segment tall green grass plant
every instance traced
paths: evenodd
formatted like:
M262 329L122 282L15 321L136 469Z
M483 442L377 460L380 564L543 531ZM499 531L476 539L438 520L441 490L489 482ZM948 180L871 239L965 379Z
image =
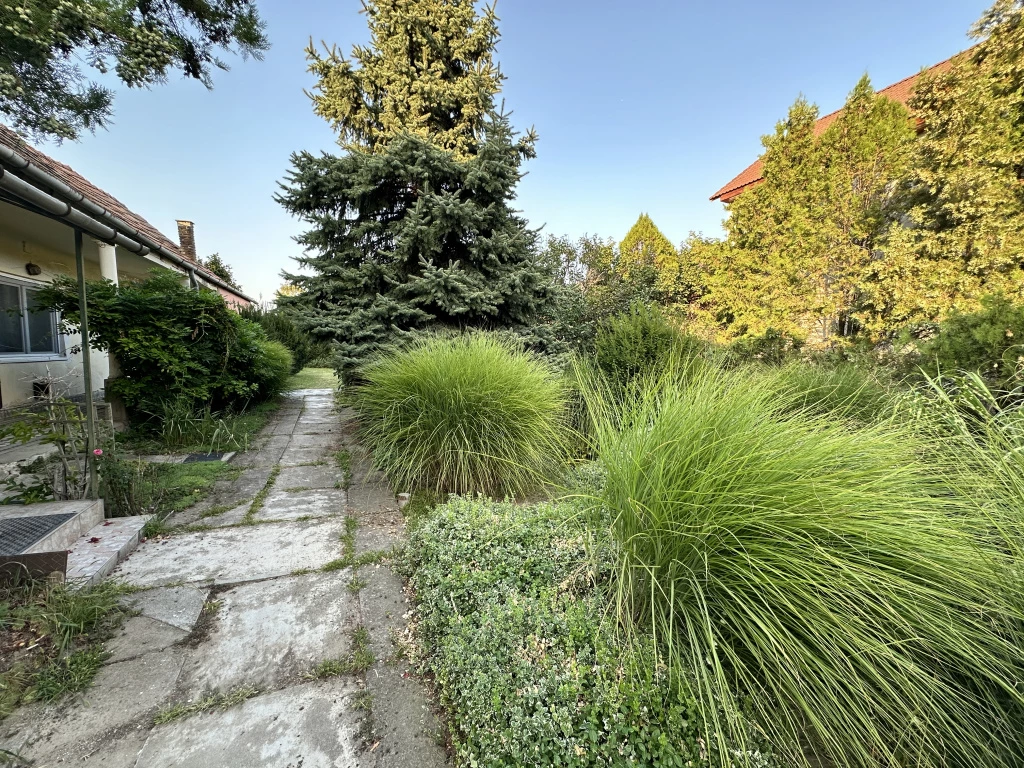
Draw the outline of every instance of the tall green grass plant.
M617 550L615 605L622 628L652 640L678 684L690 690L697 701L707 743L724 765L736 760L728 745L747 741L751 722L795 765L877 766L1018 766L1022 753L1021 634L1008 553L985 535L991 524L983 511L958 499L944 478L915 459L918 437L893 422L855 427L847 420L811 414L780 415L777 383L753 369L728 373L710 371L654 382L622 411L608 405L593 386L587 391L596 420L596 447L606 478L595 520L608 521Z
M558 471L565 458L568 441L566 414L567 399L563 378L536 357L483 333L456 337L434 337L421 342L407 350L389 354L364 367L360 373L364 383L353 389L353 401L363 423L364 438L373 451L374 459L399 489L427 489L443 492L523 495L534 490Z

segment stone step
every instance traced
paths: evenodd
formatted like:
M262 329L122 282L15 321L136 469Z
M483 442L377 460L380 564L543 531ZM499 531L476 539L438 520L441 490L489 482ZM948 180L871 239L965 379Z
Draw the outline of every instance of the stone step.
M105 577L138 546L141 539L141 531L152 516L145 515L129 517L115 518L105 521L86 532L69 550L67 568L67 580L88 585L97 584Z

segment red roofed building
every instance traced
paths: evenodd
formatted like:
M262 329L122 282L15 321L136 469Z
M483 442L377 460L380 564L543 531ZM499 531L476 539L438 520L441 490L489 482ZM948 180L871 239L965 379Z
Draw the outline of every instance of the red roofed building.
M762 161L758 159L709 198L728 204L745 191L757 185L763 180L762 171ZM877 92L901 104L907 104L917 82L924 73L941 73L947 71L952 65L952 57L922 72L911 76ZM815 126L815 135L821 136L843 111L841 109L819 118Z

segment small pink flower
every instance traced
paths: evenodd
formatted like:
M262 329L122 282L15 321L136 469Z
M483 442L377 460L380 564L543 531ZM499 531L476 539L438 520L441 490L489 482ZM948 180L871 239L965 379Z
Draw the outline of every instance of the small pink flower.
M93 454L97 456L101 456L103 455L103 451L104 450L96 448L98 449L94 449Z

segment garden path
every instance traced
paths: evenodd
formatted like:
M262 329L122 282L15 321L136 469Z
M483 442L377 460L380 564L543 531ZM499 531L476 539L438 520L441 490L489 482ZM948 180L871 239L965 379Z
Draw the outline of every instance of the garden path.
M72 763L90 768L217 768L438 767L446 765L440 730L423 685L413 676L399 649L409 607L402 582L383 561L383 552L402 542L403 527L393 494L354 439L350 414L336 410L330 389L292 392L252 450L235 457L241 476L220 485L209 499L169 521L177 527L169 535L148 539L114 574L144 589L128 598L138 612L106 646L111 656L85 694L57 705L25 707L0 724L0 745L31 759L36 767Z

